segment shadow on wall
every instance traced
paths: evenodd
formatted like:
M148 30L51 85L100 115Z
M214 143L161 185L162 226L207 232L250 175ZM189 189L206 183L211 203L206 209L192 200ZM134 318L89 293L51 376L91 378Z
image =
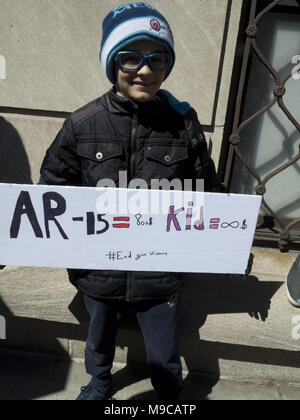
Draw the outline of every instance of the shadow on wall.
M183 289L180 304L180 320L179 325L180 353L185 362L188 374L185 380L185 388L181 398L185 400L207 400L213 388L220 379L220 359L260 364L291 367L296 369L300 369L300 360L297 352L278 349L274 349L229 343L205 341L201 339L201 330L209 315L224 314L224 322L227 314L247 314L262 324L267 320L272 299L283 283L276 281L260 281L256 276L247 276L203 274L190 274L185 276L185 285ZM117 339L117 345L121 348L128 348L127 359L127 365L113 376L114 393L147 377L147 369L139 370L134 369L135 364L146 366L145 350L142 335L136 333L139 328L136 319L124 316L121 325ZM81 297L77 295L70 308L71 312L85 323L87 322L86 315L80 301ZM153 391L141 393L133 396L131 400L150 400L157 399L157 394Z
M224 322L227 314L246 314L262 323L266 321L271 304L271 300L281 286L282 282L261 282L256 276L249 276L202 274L190 274L185 276L185 285L183 289L180 305L180 320L179 324L180 352L187 368L188 374L185 380L185 388L181 398L185 400L207 400L213 388L220 379L220 367L219 363L221 359L259 364L273 365L293 367L297 370L300 366L300 361L297 352L255 347L245 345L217 342L218 337L216 332L216 342L201 340L201 330L209 315L224 314ZM155 393L149 392L133 396L133 400L152 399ZM128 356L128 363L132 357L131 352L137 353L129 347ZM124 332L121 343L126 337ZM123 371L119 371L116 375L121 375Z
M20 135L13 125L4 118L0 116L0 183L27 184L32 184L31 175L31 170L28 157L26 152Z
M49 322L21 317L15 317L0 296L0 314L5 319L6 325L6 340L0 340L0 401L12 400L11 401L36 399L54 393L58 392L64 389L70 368L70 360L68 360L68 354L65 350L57 337L66 336L69 329L69 325L62 323ZM25 358L22 352L34 348L36 352L46 352L42 345L47 340L47 347L64 359L30 356L30 352ZM7 352L4 350L11 348L22 353Z

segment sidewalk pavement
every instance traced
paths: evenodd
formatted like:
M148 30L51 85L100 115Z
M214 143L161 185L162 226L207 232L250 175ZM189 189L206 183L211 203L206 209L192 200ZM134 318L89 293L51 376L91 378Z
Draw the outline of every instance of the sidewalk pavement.
M0 351L0 400L74 400L79 395L80 387L89 383L89 378L85 371L83 360L66 360L25 353ZM296 385L287 383L269 382L254 383L221 379L217 380L198 376L189 375L185 379L186 386L180 400L288 400L300 400L300 384ZM146 371L143 367L131 366L116 364L113 369L113 376L114 398L118 400L157 400L157 395L153 390Z

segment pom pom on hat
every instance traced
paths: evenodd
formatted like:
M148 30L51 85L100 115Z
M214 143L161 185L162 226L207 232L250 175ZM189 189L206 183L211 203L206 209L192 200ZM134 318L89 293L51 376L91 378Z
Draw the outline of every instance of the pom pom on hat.
M137 41L144 40L152 41L161 44L171 56L171 63L169 68L167 69L165 78L167 78L173 68L175 60L174 41L172 32L166 19L152 6L144 2L135 2L118 6L107 15L103 22L103 33L100 54L100 62L109 80L114 84L114 58L117 53L129 44Z

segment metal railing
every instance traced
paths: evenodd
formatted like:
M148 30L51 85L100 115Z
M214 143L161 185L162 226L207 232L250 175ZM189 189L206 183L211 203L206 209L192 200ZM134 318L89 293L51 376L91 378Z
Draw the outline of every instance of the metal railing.
M277 103L282 111L300 133L300 125L286 105L284 101L284 97L287 91L286 85L289 79L293 78L293 72L291 72L282 79L279 74L264 55L257 44L256 40L259 30L259 26L263 17L282 2L282 0L270 1L257 15L258 3L259 0L251 0L250 21L246 31L246 40L244 53L241 70L232 132L229 138L230 145L224 182L227 189L230 185L230 179L232 171L234 159L237 157L253 176L258 181L254 192L258 195L262 195L262 204L270 216L271 223L268 225L273 229L265 230L266 223L262 222L269 218L260 218L262 225L258 226L256 239L272 239L278 241L279 248L283 251L288 250L291 244L300 241L300 218L295 220L281 218L266 200L265 195L267 191L269 181L293 165L300 160L300 143L299 146L299 152L288 162L278 167L263 178L259 174L251 165L240 150L241 141L241 132L273 107ZM274 77L274 87L271 102L244 121L240 121L241 119L247 72L252 54L255 54L268 71ZM299 224L299 230L295 229Z

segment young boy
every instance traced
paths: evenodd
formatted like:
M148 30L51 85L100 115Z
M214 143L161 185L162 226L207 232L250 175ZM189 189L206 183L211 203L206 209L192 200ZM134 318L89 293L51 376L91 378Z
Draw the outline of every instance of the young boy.
M206 190L211 190L217 183L214 165L208 154L206 142L195 111L186 103L181 103L165 91L160 91L160 87L172 70L175 60L173 36L167 20L155 9L143 1L117 6L104 20L100 61L113 88L106 94L73 113L68 119L47 153L41 169L41 183L53 185L84 186L95 187L100 179L112 179L117 184L120 171L127 171L128 181L138 178L144 179L150 187L152 179L205 179ZM177 399L183 388L182 370L177 343L177 297L181 282L181 274L139 272L69 270L70 281L84 294L85 305L90 316L90 327L86 347L86 370L93 377L88 385L82 389L78 400L101 400L109 398L111 383L111 370L114 358L118 322L123 312L129 309L135 312L144 337L148 364L153 386L161 399Z

